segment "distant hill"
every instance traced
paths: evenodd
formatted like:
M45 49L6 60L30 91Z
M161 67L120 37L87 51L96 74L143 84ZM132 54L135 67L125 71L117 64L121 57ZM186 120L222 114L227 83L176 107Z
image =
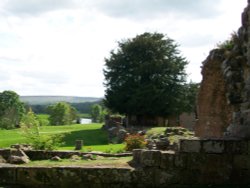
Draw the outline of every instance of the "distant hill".
M58 102L78 103L91 102L99 101L102 99L100 98L88 97L84 97L66 96L20 96L20 100L25 103L27 103L31 105L41 105L52 104Z

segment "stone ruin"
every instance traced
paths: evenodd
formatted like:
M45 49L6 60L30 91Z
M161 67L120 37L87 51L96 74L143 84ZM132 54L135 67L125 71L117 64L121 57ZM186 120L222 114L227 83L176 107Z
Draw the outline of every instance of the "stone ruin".
M34 167L32 168L20 166L0 166L0 185L14 186L18 185L28 187L55 187L53 186L66 187L72 186L79 187L191 187L246 187L250 185L250 0L248 0L248 5L245 9L242 15L242 26L233 38L233 48L224 48L212 50L207 58L203 63L202 73L203 77L198 98L198 121L195 127L195 134L202 139L185 140L181 140L177 151L147 150L134 150L133 155L132 166L125 168L89 167ZM50 157L55 153L40 151L39 155L34 151L26 152L31 159L44 155ZM11 151L0 151L0 154L3 156L2 161L6 160ZM71 154L68 152L58 152L57 155L63 158Z
M242 25L239 29L238 32L232 35L232 40L233 44L232 49L223 48L212 50L207 58L203 63L202 71L203 81L202 79L200 90L197 101L198 105L198 121L195 127L196 136L203 138L225 138L250 139L250 6L248 5L242 13Z

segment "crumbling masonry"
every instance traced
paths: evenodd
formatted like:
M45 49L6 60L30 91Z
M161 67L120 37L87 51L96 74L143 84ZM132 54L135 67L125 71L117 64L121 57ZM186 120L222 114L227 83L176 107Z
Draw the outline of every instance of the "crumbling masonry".
M250 6L248 5L242 14L242 25L239 29L238 32L233 35L232 34L233 48L231 49L224 48L212 50L207 58L203 63L202 73L203 77L200 90L198 97L198 117L199 119L195 128L196 135L203 138L235 138L250 139Z

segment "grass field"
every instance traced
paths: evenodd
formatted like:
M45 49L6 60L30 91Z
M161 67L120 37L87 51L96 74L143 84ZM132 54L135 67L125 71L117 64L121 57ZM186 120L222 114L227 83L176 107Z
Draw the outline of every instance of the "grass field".
M44 126L40 128L40 134L56 134L65 133L65 136L63 140L64 144L58 149L61 150L74 150L75 144L75 140L83 140L84 144L83 151L101 151L113 153L119 152L123 150L125 146L124 144L108 144L108 140L107 133L101 129L102 124L87 124L83 125L79 124L73 124L75 125L55 126ZM27 143L26 138L22 134L21 129L16 129L12 130L0 130L0 148L8 148L12 144L23 143Z

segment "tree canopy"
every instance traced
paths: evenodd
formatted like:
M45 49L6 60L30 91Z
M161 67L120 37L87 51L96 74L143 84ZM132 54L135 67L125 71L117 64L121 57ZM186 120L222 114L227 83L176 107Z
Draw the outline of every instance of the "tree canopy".
M25 112L24 104L19 100L19 95L13 91L2 91L4 92L0 93L0 128L10 129L18 127L21 119Z
M197 83L191 82L184 85L184 95L185 93L184 97L183 102L184 100L183 108L183 112L194 113L196 113L196 100L198 92L200 85L200 83Z
M77 116L77 114L76 109L69 104L65 102L58 102L58 103L51 105L48 108L50 124L53 125L67 125L72 124L73 120L76 120Z
M145 34L138 35L134 38L125 40L118 42L118 48L110 52L110 57L105 59L105 67L104 72L106 89L104 103L111 111L129 115L167 116L169 115L181 113L182 99L184 95L183 86L186 78L185 67L188 63L185 58L181 56L178 46L172 39L160 33L143 33Z

